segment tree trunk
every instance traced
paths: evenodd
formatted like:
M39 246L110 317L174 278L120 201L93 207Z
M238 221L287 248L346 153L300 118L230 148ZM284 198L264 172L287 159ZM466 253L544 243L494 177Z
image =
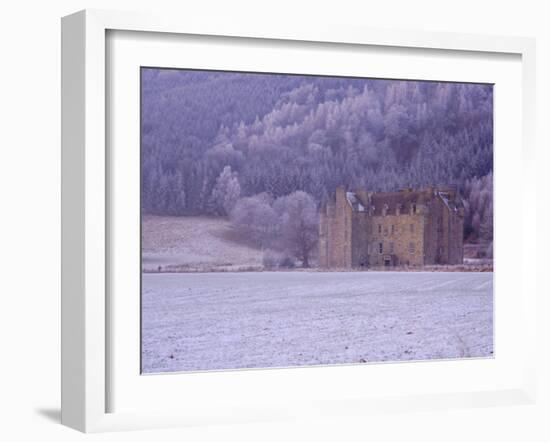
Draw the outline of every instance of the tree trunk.
M304 252L302 261L303 263L303 268L308 268L310 267L309 263L308 254Z

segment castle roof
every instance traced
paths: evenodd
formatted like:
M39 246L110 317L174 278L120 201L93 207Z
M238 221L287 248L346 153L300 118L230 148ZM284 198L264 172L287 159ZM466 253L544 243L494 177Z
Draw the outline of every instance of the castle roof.
M353 210L361 212L364 212L366 209L363 203L359 199L357 194L353 192L346 192L346 197Z
M399 191L391 192L368 192L359 191L346 193L347 198L354 211L364 211L368 210L374 214L382 214L384 209L389 213L396 213L399 208L399 212L408 212L413 205L425 205L436 198L440 198L449 209L455 211L462 206L462 202L453 189L444 189L430 188L418 190L408 188Z

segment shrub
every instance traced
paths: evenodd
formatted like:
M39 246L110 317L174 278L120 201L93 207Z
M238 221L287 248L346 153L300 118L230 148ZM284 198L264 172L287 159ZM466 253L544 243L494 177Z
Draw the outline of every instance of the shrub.
M296 264L294 259L290 256L284 253L280 253L269 249L264 252L263 257L263 264L266 269L287 268L295 268Z
M295 266L295 262L292 258L288 256L284 256L281 260L279 266L285 268L294 268Z
M279 258L276 253L270 250L268 250L264 252L262 262L264 267L268 269L273 269L278 267L279 263Z

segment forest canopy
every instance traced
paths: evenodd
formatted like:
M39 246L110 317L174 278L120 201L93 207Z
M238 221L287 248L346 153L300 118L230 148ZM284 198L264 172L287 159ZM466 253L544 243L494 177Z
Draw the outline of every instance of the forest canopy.
M466 197L472 196L472 203L467 206L480 212L467 214L469 234L476 236L487 227L489 203L492 221L493 122L493 85L423 81L408 81L350 78L141 68L141 115L142 209L144 213L170 215L228 214L239 199L265 193L272 198L284 197L298 191L310 194L317 205L322 204L340 183L349 188L359 187L374 191L433 185L454 185Z

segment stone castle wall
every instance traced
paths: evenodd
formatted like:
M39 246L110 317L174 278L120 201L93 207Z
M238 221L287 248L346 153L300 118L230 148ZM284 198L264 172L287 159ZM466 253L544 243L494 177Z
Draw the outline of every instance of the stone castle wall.
M452 208L432 189L416 192L422 203L408 205L405 210L384 210L375 214L367 209L370 194L363 190L354 192L359 201L363 203L360 210L354 210L343 187L338 187L334 199L325 206L320 215L319 260L320 266L324 268L357 268L388 265L395 266L420 266L434 264L460 264L463 260L463 208Z
M347 202L345 190L342 188L338 188L335 196L335 200L326 205L325 209L321 214L320 219L319 252L319 261L320 267L327 268L347 268L352 267L352 208Z
M380 266L385 265L389 255L391 258L390 265L403 265L420 266L424 264L423 255L424 241L423 234L425 221L423 214L403 214L397 215L378 216L371 217L370 228L366 233L370 235L369 246L369 262L371 266Z

